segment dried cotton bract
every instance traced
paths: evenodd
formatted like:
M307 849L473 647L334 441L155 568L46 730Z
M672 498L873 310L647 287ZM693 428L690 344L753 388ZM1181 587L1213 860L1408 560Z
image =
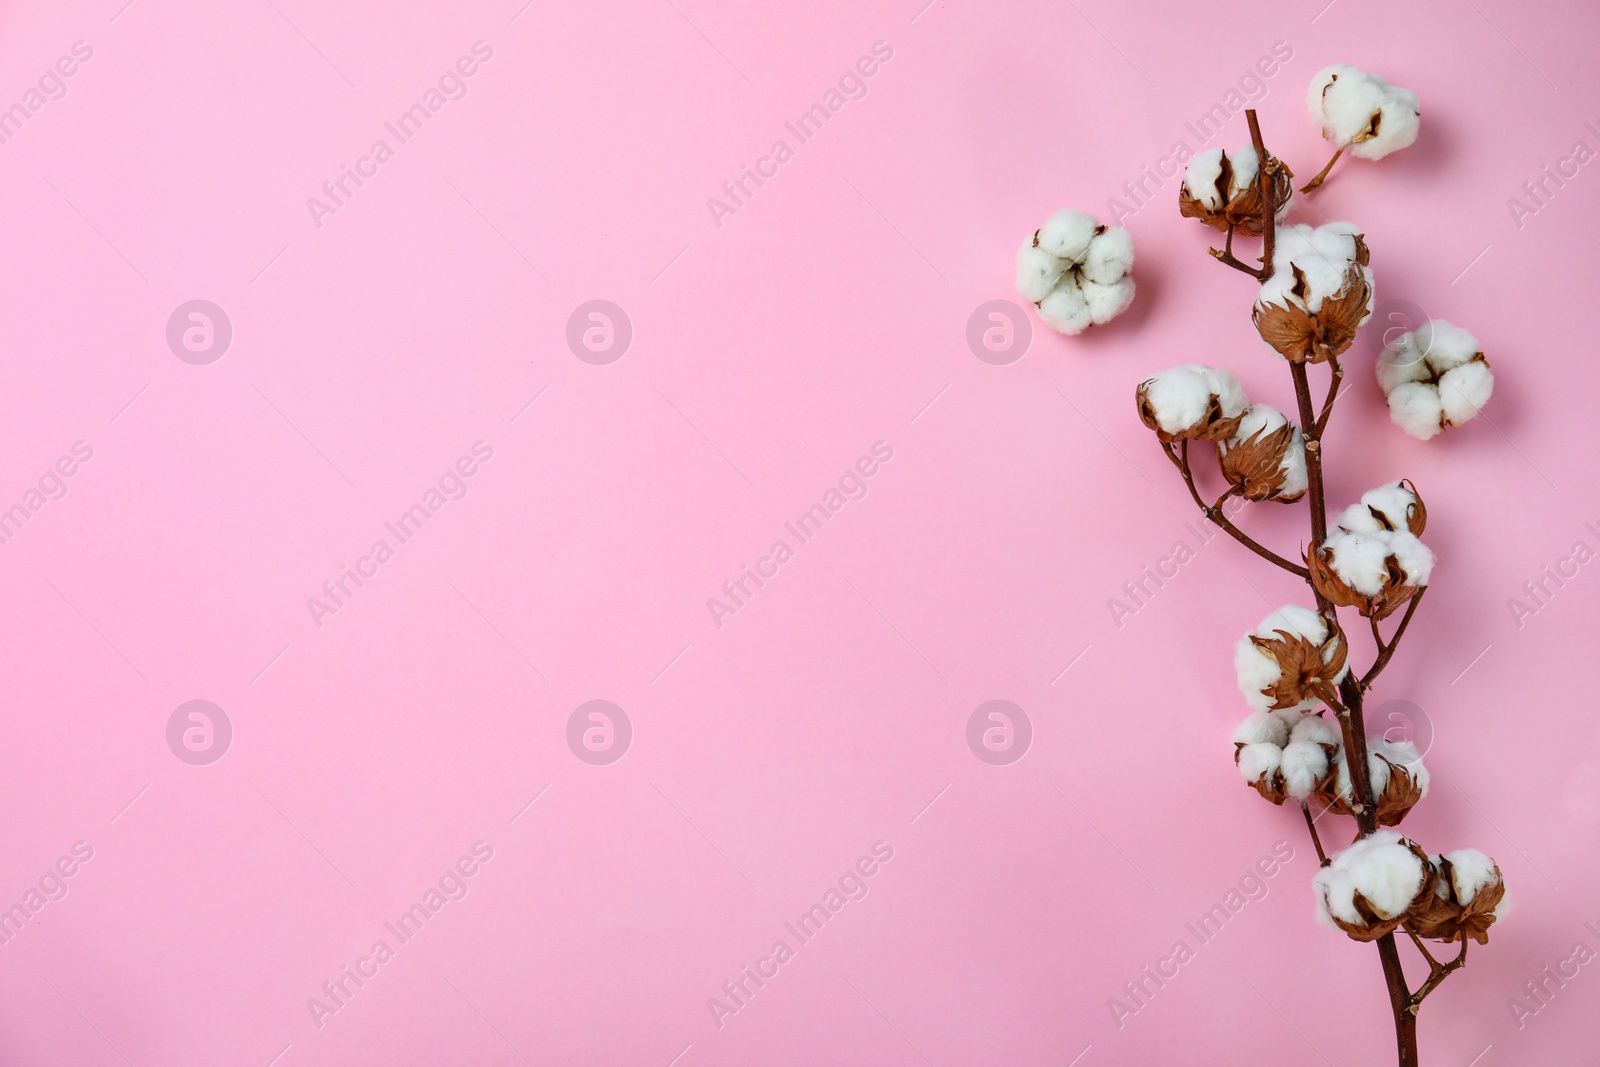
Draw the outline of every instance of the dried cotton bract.
M1378 383L1387 397L1392 421L1410 435L1426 441L1445 429L1473 420L1492 395L1494 383L1492 371L1473 334L1444 320L1433 320L1413 331L1401 335L1382 350L1376 368Z
M1239 687L1250 707L1261 712L1289 709L1303 712L1314 707L1323 688L1337 685L1348 673L1348 649L1343 634L1336 629L1330 634L1326 620L1315 611L1296 605L1285 605L1268 616L1256 630L1243 636L1235 646L1235 665Z
M1187 439L1226 440L1235 434L1249 405L1242 386L1232 373L1198 364L1187 364L1168 369L1141 383L1135 392L1140 419L1165 442Z
M1318 363L1337 356L1350 347L1358 329L1372 313L1373 289L1368 250L1362 234L1350 223L1332 223L1317 227L1301 224L1277 228L1273 256L1273 274L1262 284L1252 315L1261 339L1291 362Z
M1246 412L1233 436L1219 443L1219 461L1223 474L1242 496L1253 501L1272 500L1287 504L1302 498L1308 487L1304 442L1300 430L1281 413L1267 404L1254 404Z
M1327 140L1340 150L1362 159L1377 160L1414 142L1419 132L1420 114L1418 96L1410 90L1391 85L1382 78L1346 64L1337 64L1320 70L1312 79L1308 91L1308 109Z
M1435 555L1413 534L1406 530L1353 533L1337 530L1328 534L1319 546L1307 552L1306 560L1313 584L1320 593L1335 605L1342 607L1355 606L1363 616L1383 620L1429 582Z
M1435 895L1416 907L1405 925L1420 937L1448 941L1464 941L1468 936L1480 944L1487 944L1489 927L1509 912L1511 904L1500 870L1491 858L1476 849L1464 849L1432 858L1436 876Z
M1104 325L1126 310L1134 298L1135 284L1129 275L1134 257L1131 235L1125 229L1105 227L1089 214L1071 208L1057 212L1018 251L1016 286L1020 295L1037 305L1041 320L1059 332L1073 336L1094 325Z
M1397 930L1415 905L1433 895L1436 876L1431 860L1417 845L1393 831L1383 829L1355 842L1332 857L1330 865L1318 871L1314 878L1318 919L1358 941L1373 941Z
M1415 745L1408 741L1394 741L1380 737L1368 741L1368 774L1376 806L1375 818L1381 826L1395 826L1428 793L1430 776ZM1334 771L1319 789L1319 799L1323 806L1342 814L1354 814L1349 803L1352 787L1346 755L1342 750L1336 755Z
M1253 147L1247 145L1231 152L1216 149L1200 153L1189 164L1179 191L1180 212L1185 217L1195 218L1219 230L1254 236L1262 235L1263 201L1260 189L1259 159ZM1273 177L1272 197L1276 219L1281 220L1287 212L1293 190L1291 173L1281 165Z

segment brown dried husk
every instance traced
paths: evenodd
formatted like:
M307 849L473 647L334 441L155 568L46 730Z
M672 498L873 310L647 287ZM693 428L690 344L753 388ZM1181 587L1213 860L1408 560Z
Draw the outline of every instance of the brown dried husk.
M1329 913L1329 918L1352 939L1362 942L1375 941L1393 932L1405 923L1414 909L1435 895L1436 873L1429 856L1414 842L1408 839L1402 839L1402 843L1420 859L1423 872L1422 883L1409 908L1401 914L1391 919L1382 917L1359 891L1354 894L1353 901L1355 909L1366 925L1352 925Z
M1344 670L1348 655L1348 645L1342 632L1335 627L1331 636L1320 646L1303 636L1280 629L1275 631L1278 637L1266 638L1251 634L1250 639L1255 648L1278 665L1280 673L1276 684L1262 690L1262 695L1273 698L1272 711L1294 707L1308 700L1321 699L1321 694L1331 687Z
M1230 157L1224 152L1215 188L1224 206L1219 210L1213 210L1191 194L1186 183L1179 183L1179 213L1184 217L1195 218L1220 231L1232 230L1236 233L1259 238L1263 232L1263 198L1261 193L1259 175L1246 189L1231 195L1233 168ZM1293 192L1292 172L1280 161L1270 157L1268 165L1271 176L1273 207L1275 215L1288 202Z
M1423 534L1426 524L1427 512L1419 492L1409 479L1402 479L1399 484L1414 497L1414 503L1408 506L1406 518L1406 528L1412 534L1419 537ZM1390 531L1397 529L1384 513L1369 505L1367 510L1382 529Z
M1389 765L1389 776L1384 790L1376 799L1376 820L1380 826L1391 827L1398 825L1423 796L1420 782L1410 774L1407 765L1397 764L1380 754L1368 753ZM1316 794L1318 801L1326 808L1339 814L1354 815L1348 794L1340 788L1336 765Z
M1212 393L1209 400L1206 415L1198 422L1175 434L1163 430L1148 399L1147 389L1151 380L1146 380L1136 388L1136 404L1141 421L1156 433L1160 441L1168 443L1186 439L1224 441L1236 435L1244 413L1231 417L1224 416L1218 396Z
M1315 315L1294 303L1258 305L1253 312L1253 320L1261 339L1291 362L1319 363L1343 354L1353 343L1358 327L1365 318L1372 295L1372 286L1361 267L1367 263L1368 253L1360 235L1355 235L1358 257L1347 270L1339 293L1324 299ZM1291 262L1295 283L1291 291L1303 300L1307 290L1303 272Z
M1281 495L1280 491L1287 477L1284 461L1294 440L1296 429L1292 424L1287 423L1270 433L1263 428L1242 441L1230 441L1219 449L1219 462L1223 473L1231 485L1240 488L1242 496L1253 501L1274 500L1283 503L1295 502L1305 494L1304 489L1292 495Z
M1495 884L1481 887L1471 901L1463 904L1459 901L1452 863L1441 855L1438 866L1435 892L1422 902L1415 903L1404 924L1419 937L1447 942L1462 941L1469 936L1480 945L1487 943L1489 927L1496 921L1494 911L1504 898L1506 887L1497 863L1495 869Z
M1355 607L1362 616L1382 621L1405 603L1418 591L1419 587L1408 583L1407 576L1396 557L1391 554L1387 559L1384 585L1376 595L1370 597L1360 593L1339 577L1326 557L1329 551L1325 548L1306 551L1305 559L1314 588L1326 599L1340 607Z

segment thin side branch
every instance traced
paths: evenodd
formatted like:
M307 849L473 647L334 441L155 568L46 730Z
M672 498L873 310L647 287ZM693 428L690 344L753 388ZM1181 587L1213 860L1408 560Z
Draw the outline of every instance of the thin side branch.
M1415 1017L1423 1000L1451 974L1465 964L1469 939L1463 935L1459 954L1452 960L1442 965L1436 964L1428 980L1413 994L1409 997L1408 1010Z
M1322 185L1336 163L1343 154L1342 148L1335 152L1331 159L1313 179L1300 189L1301 194L1309 193Z
M1208 505L1198 492L1188 458L1188 440L1183 440L1180 452L1174 449L1170 443L1163 442L1163 448L1180 472L1195 504L1205 516L1254 553L1305 580L1309 580L1309 573L1306 568L1297 565L1266 548L1239 529L1221 512L1220 504L1232 496L1232 490L1222 496L1215 505Z
M1388 664L1399 644L1427 588L1424 586L1417 589L1410 599L1401 621L1386 645L1378 635L1377 622L1373 621L1374 637L1378 640L1379 654L1372 666L1360 681L1360 688L1365 691Z
M1331 374L1328 392L1321 411L1316 420L1316 435L1319 440L1324 433L1335 402L1338 397L1344 369L1335 356L1329 360Z
M1300 805L1319 860L1320 867L1329 867L1330 861L1325 853L1315 826L1315 821L1309 812L1309 808L1305 801L1301 801Z

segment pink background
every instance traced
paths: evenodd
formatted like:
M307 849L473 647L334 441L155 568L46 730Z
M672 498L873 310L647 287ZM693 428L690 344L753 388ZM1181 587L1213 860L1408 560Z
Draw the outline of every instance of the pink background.
M1592 964L1519 1028L1506 1002L1600 927L1600 758L1591 681L1600 566L1585 567L1519 627L1506 602L1600 523L1592 423L1597 166L1584 167L1519 226L1506 204L1600 119L1593 7L1480 0L1418 4L946 3L480 0L410 9L290 0L10 3L0 17L0 106L18 100L79 40L94 54L0 151L7 380L0 406L0 507L17 503L78 440L94 454L0 551L0 595L8 607L0 908L18 902L80 840L94 855L0 952L0 1062L7 1064L1056 1064L1387 1061L1392 1041L1376 954L1311 924L1312 855L1297 811L1267 806L1237 780L1226 735L1244 710L1232 680L1231 641L1300 588L1218 537L1120 627L1107 603L1190 534L1192 508L1130 403L1140 377L1195 358L1234 366L1257 397L1288 405L1287 376L1249 327L1249 281L1207 260L1207 231L1177 216L1175 179L1133 216L1139 298L1123 321L1075 340L1037 330L1024 358L1003 367L979 361L964 340L975 307L1010 298L1013 250L1051 211L1116 196L1281 41L1293 49L1257 104L1272 147L1306 177L1326 158L1302 101L1315 69L1349 60L1419 91L1425 116L1419 144L1379 164L1345 162L1301 219L1353 218L1366 228L1379 290L1476 331L1500 381L1484 419L1424 445L1388 425L1361 341L1328 445L1332 503L1404 474L1422 488L1441 565L1412 635L1372 700L1413 700L1431 726L1434 791L1405 826L1432 851L1476 845L1500 860L1519 909L1423 1010L1423 1050L1432 1064L1591 1063L1600 1029ZM466 87L319 229L305 205L479 39L494 50ZM720 628L705 605L880 440L894 451L867 487ZM481 439L494 456L342 609L314 624L308 602ZM454 900L319 1027L306 1002L361 957L478 840L494 851ZM993 698L1020 704L1035 732L1025 759L993 767L967 749L968 716ZM567 747L567 717L592 698L620 704L634 729L625 759L596 767ZM223 307L235 336L219 362L190 366L167 347L167 318L192 298ZM191 766L167 747L168 717L193 698L223 707L235 733L221 761ZM623 307L634 339L610 366L581 362L564 340L569 315L593 298ZM894 855L808 945L784 930L880 840ZM809 144L784 130L880 40L894 53ZM1207 945L1186 930L1283 840L1295 858ZM720 1029L706 1003L782 937L796 956ZM720 228L705 203L781 137L795 156ZM1107 1003L1182 938L1196 957L1119 1029ZM1285 552L1303 536L1302 511L1244 517ZM1211 146L1247 140L1241 114Z

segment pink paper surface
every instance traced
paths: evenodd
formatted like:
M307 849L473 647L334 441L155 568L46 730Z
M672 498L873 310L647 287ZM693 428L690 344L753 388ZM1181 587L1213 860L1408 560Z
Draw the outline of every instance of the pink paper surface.
M1367 231L1379 293L1474 330L1499 378L1484 418L1424 445L1389 425L1362 338L1327 442L1331 504L1403 475L1422 488L1440 566L1404 649L1371 697L1373 727L1431 738L1432 793L1404 824L1431 852L1477 846L1500 861L1518 909L1421 1014L1430 1064L1592 1063L1600 976L1574 947L1600 948L1600 758L1591 682L1600 563L1600 477L1586 444L1597 383L1593 322L1600 86L1591 58L1600 19L1589 4L1431 3L1052 4L498 0L426 5L95 0L6 5L0 26L1 185L7 386L0 398L0 508L23 507L0 547L0 592L8 606L0 907L40 905L0 948L0 1061L7 1065L1050 1064L1392 1063L1392 1030L1375 952L1312 924L1312 853L1298 811L1266 805L1238 780L1226 736L1241 715L1231 642L1302 588L1202 526L1131 402L1138 380L1179 361L1231 365L1258 398L1290 407L1287 373L1250 328L1250 282L1205 256L1210 231L1177 216L1172 150L1245 144L1244 97L1255 101L1272 147L1306 177L1327 155L1302 101L1317 68L1348 60L1421 94L1421 140L1380 164L1346 161L1297 219L1353 219ZM1015 247L1062 205L1110 214L1116 196L1137 245L1138 300L1122 321L1072 340L1032 326L1022 358L981 360L966 339L975 310L1011 301ZM1303 511L1258 507L1243 520L1287 553L1304 540ZM979 754L990 701L1012 702L1009 764ZM1208 938L1193 925L1236 889L1246 901ZM830 918L804 938L790 928L818 902ZM821 503L826 525L790 529Z

